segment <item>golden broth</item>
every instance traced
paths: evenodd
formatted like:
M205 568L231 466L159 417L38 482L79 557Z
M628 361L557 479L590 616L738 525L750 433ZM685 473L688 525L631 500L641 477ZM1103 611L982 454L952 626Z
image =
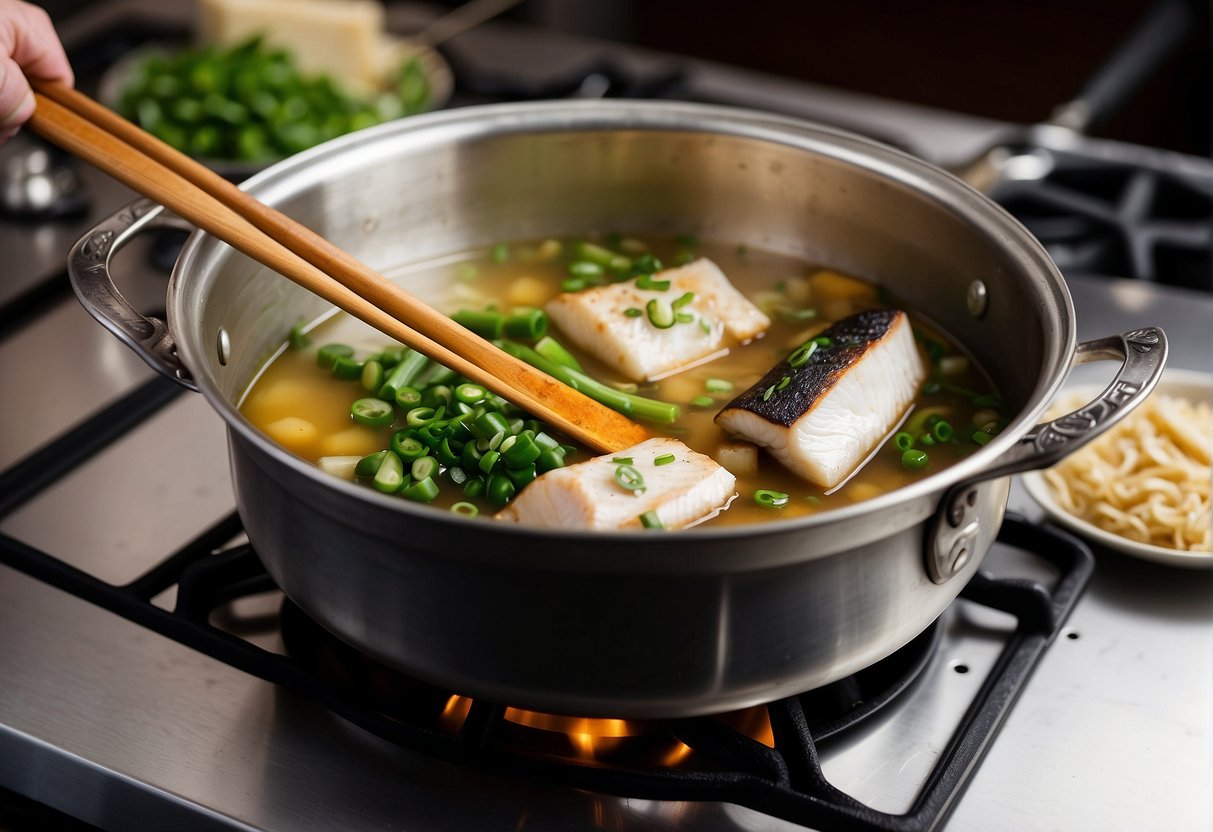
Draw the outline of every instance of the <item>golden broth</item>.
M838 320L865 309L896 304L873 285L786 256L733 246L658 238L616 242L629 255L645 247L670 266L693 255L711 257L743 294L769 313L773 324L763 338L731 349L726 356L638 387L639 394L680 405L682 413L675 425L649 425L654 435L672 435L711 457L730 438L712 421L717 411L798 346ZM929 407L955 428L955 440L926 448L930 462L919 471L902 466L902 452L887 440L855 476L829 493L798 478L760 450L756 475L738 475L736 501L707 525L743 523L795 517L868 499L940 470L980 447L969 436L1003 417L965 390L987 395L991 387L976 366L952 342L909 311L917 333L937 345L931 377L952 389L920 394L914 408L920 419ZM286 448L313 463L325 456L363 456L388 447L401 419L384 429L354 424L348 410L353 400L369 395L358 382L339 379L316 363L317 346L338 341L355 347L359 359L394 345L384 336L342 313L309 332L311 347L286 349L259 375L241 406L246 418ZM570 241L518 243L492 253L483 251L399 271L392 274L444 311L541 305L561 291L561 281L568 279ZM588 374L606 383L625 384L617 374L576 348L553 327L550 334L577 356ZM466 499L461 489L442 476L435 506L446 507ZM753 500L759 488L787 493L790 498L782 507L764 507ZM733 384L731 391L710 393L705 385L709 379L725 379ZM592 454L582 449L566 458L569 465L589 458ZM691 406L692 399L711 395L711 407ZM495 510L484 500L475 500L483 516ZM816 310L811 318L800 309Z

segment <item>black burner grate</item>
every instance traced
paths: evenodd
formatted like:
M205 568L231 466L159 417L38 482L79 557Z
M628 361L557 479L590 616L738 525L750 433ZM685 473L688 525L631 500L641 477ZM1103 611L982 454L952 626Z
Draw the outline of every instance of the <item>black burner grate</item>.
M1061 575L1051 590L1036 581L995 579L979 574L962 592L963 598L1014 615L1018 624L909 811L901 816L875 811L833 787L822 774L816 744L830 733L830 725L814 736L806 716L809 693L767 705L774 741L774 749L708 717L668 721L668 729L682 742L717 765L711 770L646 770L569 765L502 751L505 705L474 701L456 734L409 724L385 715L291 657L270 652L208 623L212 612L232 600L275 588L248 545L217 553L241 531L239 520L233 513L128 585L115 587L9 535L0 535L0 562L253 675L320 702L345 719L380 736L413 749L508 776L526 776L617 795L664 800L706 800L730 802L820 829L926 830L936 828L945 819L1047 646L1053 641L1091 576L1094 560L1089 548L1066 534L1009 517L1000 532L999 542L1031 553L1057 567ZM36 495L70 467L82 462L172 399L176 385L156 379L88 420L98 431L73 431L0 475L0 519ZM152 604L151 599L175 584L177 589L176 609L170 612ZM879 694L859 707L878 705Z

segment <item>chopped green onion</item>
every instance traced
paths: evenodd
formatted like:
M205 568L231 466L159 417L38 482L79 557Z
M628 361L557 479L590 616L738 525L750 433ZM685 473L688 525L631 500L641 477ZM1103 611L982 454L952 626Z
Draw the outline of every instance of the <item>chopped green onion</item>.
M331 370L334 360L340 357L352 357L355 351L351 346L339 343L333 343L320 347L317 353L317 361L320 366Z
M676 460L676 456L672 452L655 457L653 461L654 466L663 466L672 463Z
M623 313L625 317L633 318L642 316L644 313L641 309L634 307L629 307L631 308L625 309Z
M370 359L363 364L360 376L360 381L361 385L366 391L376 393L382 385L385 373L384 368L381 362L375 359Z
M693 407L703 409L712 408L717 402L710 396L704 395L700 395L692 398L689 403Z
M902 431L895 434L893 438L893 443L897 449L904 452L913 448L915 441L913 436L906 432Z
M643 274L636 279L636 287L641 290L660 291L665 291L669 289L671 285L669 280L655 280L649 275Z
M380 399L367 397L355 400L350 407L350 413L355 422L371 427L383 427L391 424L395 416L393 405Z
M364 362L348 356L338 356L333 361L331 367L331 372L335 377L345 380L352 380L361 378Z
M514 485L516 489L520 489L524 487L536 478L537 474L537 466L533 463L520 467L507 467L504 472L508 480Z
M497 466L501 456L500 452L495 450L487 450L481 457L478 463L478 467L484 475L491 474Z
M543 336L533 347L535 351L544 357L559 364L577 371L581 371L581 366L575 357L561 344L550 336Z
M385 453L380 465L373 478L372 484L375 489L383 493L391 494L400 490L404 484L403 467L400 458L392 453Z
M583 278L569 278L562 281L560 285L563 292L578 292L584 290L588 285L587 281Z
M423 480L437 475L439 470L439 463L434 457L428 456L421 456L412 461L410 470L410 474L414 480Z
M305 348L310 345L311 341L305 332L303 323L299 323L292 327L289 334L289 343L292 348L297 349Z
M499 312L488 310L484 311L466 310L460 310L451 316L454 321L484 338L491 340L502 338L504 326L504 318Z
M490 503L499 508L507 504L516 492L516 488L509 478L500 474L495 473L489 476L486 488L486 496Z
M493 246L491 250L491 259L497 264L503 264L508 260L509 254L509 248L507 244L503 243L498 243Z
M464 495L471 498L479 497L483 495L486 489L486 481L482 478L470 478L466 483L463 490Z
M437 410L431 407L421 406L412 409L407 412L405 421L407 426L411 428L416 428L424 426L433 422L440 418Z
M439 494L440 490L438 485L433 478L427 478L413 482L406 486L401 492L404 497L412 501L423 502L432 502Z
M472 503L464 501L460 501L451 505L450 509L451 513L471 518L477 516L479 512L478 507Z
M682 311L675 311L675 321L678 323L690 323L695 320L695 316L693 313Z
M723 393L732 391L734 387L733 383L727 380L716 378L710 378L705 381L705 389L713 393Z
M814 343L818 344L819 347L824 348L830 347L832 343L832 339L825 335L821 336L818 336L812 339Z
M509 428L508 419L500 413L493 411L488 411L481 415L469 426L474 436L479 439L488 440L498 434L502 434L502 439Z
M507 468L518 469L523 468L534 463L542 453L542 449L534 441L530 436L524 434L516 438L510 447L505 448L503 443L502 457L505 461Z
M936 441L934 437L931 433L927 432L920 435L918 443L924 446L930 447L935 445Z
M789 364L792 368L798 368L806 364L819 347L818 343L814 339L803 344L790 354L787 360Z
M474 404L484 399L487 393L486 389L480 385L469 382L458 385L454 390L454 396L456 400L469 404Z
M592 281L593 278L599 278L603 275L604 271L603 265L592 261L584 260L579 260L569 264L568 271L571 277L586 279Z
M764 489L755 490L754 496L754 500L758 505L766 507L781 507L785 505L789 502L789 495L783 492Z
M369 478L375 476L380 467L385 456L390 452L386 450L381 450L368 455L364 457L356 464L354 473L356 477L363 478Z
M671 306L676 310L680 309L690 303L695 298L695 293L688 291L672 302Z
M633 263L633 270L640 275L651 275L662 270L662 262L651 254L646 252L640 255Z
M395 401L398 406L405 409L411 409L419 405L422 399L422 394L414 388L405 386L398 389L395 394Z
M712 327L711 323L708 319L701 317L699 320L699 326L702 332L706 335L711 335L712 331Z
M776 385L776 392L781 391L788 387L791 381L790 376L784 375Z
M970 435L973 442L980 446L986 445L992 438L991 434L983 430L979 430Z
M931 434L938 442L948 442L954 437L954 428L946 421L941 419L931 426Z
M575 256L580 260L592 262L600 266L607 266L617 255L609 249L599 245L586 241L582 241L575 244Z
M378 392L379 398L389 401L395 400L399 390L411 385L429 362L428 358L422 354L407 348L402 355L400 360L387 375Z
M645 487L643 475L633 466L628 464L622 464L617 467L614 473L614 481L623 489L637 494L645 491Z
M526 307L520 307L512 312L504 320L504 331L506 336L528 341L535 341L543 337L546 333L549 321L547 314L542 309Z
M649 322L658 329L667 329L673 326L675 322L674 312L670 303L659 298L651 298L646 305L646 311Z
M395 433L391 440L391 450L404 461L410 462L426 454L426 448L418 439L409 435L407 430L402 430Z
M626 465L633 465L635 460L631 457L616 457L612 459L613 464Z
M773 395L775 391L775 386L771 384L764 392L762 397L764 402L769 400Z
M617 391L585 374L554 362L524 345L505 340L500 347L512 356L520 359L595 400L624 414L662 423L670 424L676 420L680 412L677 405Z
M650 510L639 515L639 520L642 526L647 529L665 529L664 524L655 510Z
M925 467L929 461L928 455L924 451L917 449L910 449L903 452L901 460L902 466L908 469L915 470Z
M539 472L545 472L549 470L553 470L564 466L564 452L559 448L545 448L541 452L535 463L536 467Z

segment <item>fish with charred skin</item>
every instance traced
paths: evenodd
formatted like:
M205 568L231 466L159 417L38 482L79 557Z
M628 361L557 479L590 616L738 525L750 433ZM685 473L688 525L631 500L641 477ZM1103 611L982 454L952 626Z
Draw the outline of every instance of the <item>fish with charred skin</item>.
M730 432L762 446L791 471L817 485L830 489L847 479L904 416L926 375L926 367L918 350L906 312L894 309L872 309L841 320L783 360L716 415L716 422Z

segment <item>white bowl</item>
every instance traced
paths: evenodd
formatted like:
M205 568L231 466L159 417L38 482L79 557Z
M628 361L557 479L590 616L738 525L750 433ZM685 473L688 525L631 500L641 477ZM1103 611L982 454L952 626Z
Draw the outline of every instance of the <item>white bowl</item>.
M1041 472L1030 472L1020 477L1027 492L1054 522L1099 545L1125 554L1169 565L1190 568L1213 568L1213 552L1191 552L1137 542L1104 530L1069 513L1059 505ZM1185 398L1195 402L1204 401L1213 403L1213 375L1195 371L1173 369L1165 371L1154 392ZM1085 384L1064 388L1063 395L1078 393L1093 398L1100 392L1102 386Z

